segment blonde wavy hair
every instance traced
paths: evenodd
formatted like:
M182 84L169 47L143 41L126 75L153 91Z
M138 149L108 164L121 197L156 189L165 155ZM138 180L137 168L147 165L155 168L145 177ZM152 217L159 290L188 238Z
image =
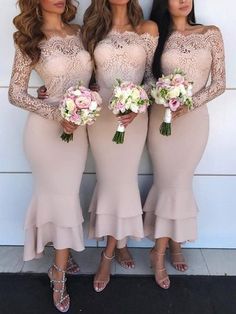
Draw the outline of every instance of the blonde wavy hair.
M112 14L110 5L108 0L92 0L90 5L87 9L84 15L84 24L82 32L83 40L85 47L93 57L93 53L97 44L108 34L112 27ZM143 18L143 12L141 7L139 4L138 0L130 0L128 3L128 16L130 23L134 29L139 25Z
M26 55L32 60L32 64L37 63L40 57L41 51L39 47L39 43L45 38L45 34L41 30L43 23L42 13L39 4L38 0L19 0L17 3L20 9L20 14L16 16L13 20L13 22L17 30L13 35L14 41L19 47L24 55ZM73 5L73 0L66 0L66 9L62 16L62 20L64 23L68 23L74 19L77 12L77 6Z

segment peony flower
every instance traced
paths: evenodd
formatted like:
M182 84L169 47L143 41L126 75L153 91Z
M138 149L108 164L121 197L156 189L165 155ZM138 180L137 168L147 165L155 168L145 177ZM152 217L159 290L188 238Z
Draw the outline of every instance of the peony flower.
M184 84L185 80L185 78L180 74L176 74L173 76L172 83L174 86L178 86L182 84Z

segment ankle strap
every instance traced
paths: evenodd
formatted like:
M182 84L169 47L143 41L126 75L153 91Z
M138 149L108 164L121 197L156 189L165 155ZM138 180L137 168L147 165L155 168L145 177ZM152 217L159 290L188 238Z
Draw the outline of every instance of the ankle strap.
M103 250L103 255L105 259L110 260L114 259L115 255L115 254L111 257L107 256Z
M53 264L53 267L59 272L65 273L66 271L62 269L55 264Z

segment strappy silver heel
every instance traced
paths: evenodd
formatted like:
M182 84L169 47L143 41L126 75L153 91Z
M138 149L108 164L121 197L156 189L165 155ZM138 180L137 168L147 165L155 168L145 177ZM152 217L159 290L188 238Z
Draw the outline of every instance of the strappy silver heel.
M80 272L80 268L78 264L76 263L71 254L70 254L68 258L68 262L66 272L67 275L78 275Z
M105 289L108 284L110 280L110 275L106 278L102 280L99 280L97 279L99 271L100 268L102 263L106 263L108 267L111 267L111 264L114 259L115 255L111 256L113 257L109 257L105 254L104 250L101 255L101 259L99 268L97 273L94 278L94 284L93 282L94 290L97 292L101 292ZM99 285L100 287L97 286Z
M70 304L70 299L69 294L66 293L66 288L65 284L67 279L66 276L66 272L58 267L57 265L53 264L50 268L48 272L48 276L50 280L50 284L52 289L53 287L53 291L57 293L60 293L60 298L58 302L53 301L55 306L60 312L65 313L69 310ZM62 280L57 280L53 278L53 268L57 271L62 273L63 275ZM57 289L55 288L55 284L60 284L62 285L61 289ZM63 303L66 299L67 301L65 305L63 305Z

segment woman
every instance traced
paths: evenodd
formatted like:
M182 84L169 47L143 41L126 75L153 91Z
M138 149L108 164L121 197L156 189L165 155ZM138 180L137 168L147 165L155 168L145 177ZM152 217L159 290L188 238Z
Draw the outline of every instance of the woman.
M24 141L25 151L31 166L35 183L34 193L31 204L28 210L25 225L26 234L24 254L25 262L41 255L47 243L52 242L55 249L55 261L48 274L54 289L53 297L56 308L62 312L67 312L70 305L70 299L65 286L65 272L68 266L69 248L79 251L84 250L82 225L83 219L78 197L81 180L86 160L88 144L86 131L84 127L77 128L61 119L58 107L64 93L69 87L78 83L78 79L83 81L84 85L88 85L91 77L92 69L92 64L90 56L83 46L79 26L67 24L75 17L77 9L71 0L64 1L46 0L35 1L25 0L20 0L19 5L21 13L13 21L18 30L14 35L16 47L16 52L9 92L9 98L11 103L30 112L25 126ZM44 101L34 98L27 92L30 75L34 69L45 83L49 95L48 99ZM68 144L59 139L63 129L69 133L74 132L74 141Z
M166 75L172 73L175 68L181 68L186 74L188 80L194 82L193 95L193 110L189 111L185 108L178 109L173 115L173 134L168 137L161 135L158 130L163 118L164 110L161 106L154 105L151 109L148 137L148 145L154 169L154 182L146 201L144 208L145 214L144 230L146 235L155 239L155 246L151 252L151 259L155 272L156 281L159 286L165 289L169 289L170 281L166 272L164 259L167 246L169 246L172 265L179 271L186 271L188 267L181 252L181 242L196 240L196 225L197 207L192 190L192 181L195 170L203 154L208 139L209 127L208 111L206 104L224 92L225 86L224 47L220 30L214 26L206 26L195 24L194 5L193 0L156 0L153 5L151 17L159 26L160 37L153 64L153 74L157 80L163 73ZM210 86L206 86L210 74L211 80Z
M117 127L118 120L107 107L116 79L130 81L141 85L143 78L147 84L151 76L151 66L157 39L157 27L155 23L150 21L144 21L141 8L137 0L93 0L86 12L84 18L83 38L86 47L95 60L96 70L96 81L100 88L100 93L103 99L103 109L97 124L88 128L89 140L96 165L97 179L97 184L90 207L91 217L90 238L99 238L107 236L107 244L102 254L100 265L94 279L94 290L100 292L105 289L110 279L110 270L118 240L120 248L125 245L125 237L143 238L142 210L137 177L140 158L142 153L146 138L148 118L146 114L138 115L131 113L120 118L121 123L127 128L126 133L125 144L117 145L112 142L112 137Z

